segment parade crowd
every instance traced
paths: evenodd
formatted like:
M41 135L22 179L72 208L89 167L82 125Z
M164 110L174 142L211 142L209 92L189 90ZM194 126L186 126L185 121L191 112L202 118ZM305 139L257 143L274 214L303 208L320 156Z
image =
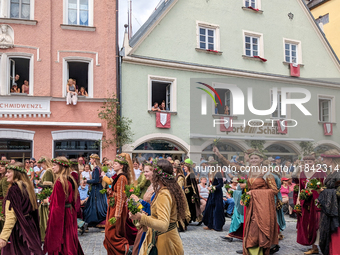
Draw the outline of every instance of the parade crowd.
M267 159L261 152L251 149L245 152L244 161L239 161L236 155L229 162L214 145L213 151L218 161L211 157L207 160L202 158L198 166L189 157L181 162L170 157L144 158L140 156L132 160L129 154L116 155L112 160L103 157L102 163L98 155L92 154L87 163L83 157L69 160L65 157L50 158L42 157L37 161L33 158L22 163L2 157L0 163L0 242L1 254L84 254L77 235L87 233L89 227L103 228L105 233L103 244L109 254L140 254L183 255L184 251L179 232L187 231L187 226L195 222L197 227L202 226L207 231L222 231L226 217L232 218L228 234L220 237L227 242L232 242L235 238L243 241L243 248L236 252L246 255L272 254L280 250L279 241L283 239L286 226L284 214L297 218L297 243L309 247L305 254L316 254L333 255L340 254L340 233L339 229L340 217L340 175L339 171L340 153L336 150L326 151L316 159L315 155L305 155L301 161L297 159L293 162L276 157ZM241 166L247 166L248 171L241 171Z

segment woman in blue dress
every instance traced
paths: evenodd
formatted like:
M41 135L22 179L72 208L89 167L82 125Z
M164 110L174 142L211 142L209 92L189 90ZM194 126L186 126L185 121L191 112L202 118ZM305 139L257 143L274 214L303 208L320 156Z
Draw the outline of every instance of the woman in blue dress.
M213 177L212 182L212 186L213 186L215 190L211 190L208 199L204 213L203 218L203 222L206 226L205 225L204 229L209 230L222 231L225 223L224 209L223 198L223 194L222 190L223 184L223 178L221 172L216 172Z
M101 194L100 192L103 188L102 183L100 157L96 154L92 154L90 157L91 166L92 164L94 166L92 174L92 180L84 180L85 183L90 184L91 188L89 195L88 201L85 206L84 211L84 221L90 226L95 226L102 222L106 219L107 210L108 204L107 206L107 201L106 194Z

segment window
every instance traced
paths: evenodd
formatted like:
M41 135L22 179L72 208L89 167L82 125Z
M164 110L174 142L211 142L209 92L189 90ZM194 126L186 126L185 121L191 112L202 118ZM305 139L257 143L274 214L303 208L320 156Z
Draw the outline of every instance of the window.
M329 99L319 99L319 121L324 122L331 122L331 100Z
M276 110L272 113L272 117L275 118L286 118L286 115L281 115L281 101L282 103L281 96L281 92L278 92L277 95L277 106ZM271 91L271 106L273 103L273 94Z
M251 36L246 35L245 38L245 55L251 57L255 56L259 56L260 55L259 44L259 37Z
M9 76L9 81L8 85L10 93L16 93L15 90L16 88L20 89L20 92L22 92L24 88L23 87L24 84L29 85L25 87L25 89L24 93L29 94L30 94L29 88L30 86L30 62L31 60L29 58L11 57L9 59L10 66L9 71L10 71Z
M10 18L23 19L30 19L30 0L10 0Z
M165 103L165 107L167 111L175 112L177 111L176 86L176 80L177 79L173 78L154 76L149 76L148 99L148 110L150 111L152 108L155 102L157 102L159 106L164 102Z
M215 101L218 103L214 113L216 114L231 115L232 115L231 102L231 93L229 89L222 89L216 88L216 91L218 95L219 95L221 100L224 105L220 105L219 100L216 94L215 95Z
M197 35L197 49L200 50L214 51L219 52L220 50L220 39L219 26L217 25L205 23L204 22L196 21Z
M6 156L7 159L16 159L14 160L23 162L26 158L27 159L29 160L32 156L32 149L33 149L31 140L27 140L7 139L0 139L0 155L2 156Z
M89 20L90 16L89 9L90 8L89 3L90 0L68 0L67 9L67 20L66 24L72 25L76 25L89 26L90 24Z
M200 47L198 48L202 49L211 50L215 50L215 31L214 29L210 29L201 27L199 28L200 34Z
M57 140L59 141L54 141L54 157L63 156L64 156L70 159L74 158L83 157L87 158L92 154L96 154L100 156L100 142L93 140Z
M83 87L88 94L87 98L93 98L93 58L77 57L66 57L63 61L63 89L62 93L63 97L66 97L67 91L67 84L69 79L75 80L78 91Z
M286 43L285 46L285 61L289 63L293 63L297 64L298 63L297 50L297 46L296 44Z
M245 7L249 7L256 8L256 0L245 0Z

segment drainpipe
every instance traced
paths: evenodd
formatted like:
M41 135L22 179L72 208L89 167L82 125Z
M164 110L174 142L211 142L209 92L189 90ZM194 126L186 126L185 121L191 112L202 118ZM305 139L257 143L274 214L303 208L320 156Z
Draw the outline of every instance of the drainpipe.
M120 1L116 0L116 30L115 28L116 36L116 40L115 38L116 44L116 95L118 100L121 106L121 62L120 60L119 41L119 2ZM121 152L121 148L116 148L116 152L117 151ZM121 117L121 107L118 113Z

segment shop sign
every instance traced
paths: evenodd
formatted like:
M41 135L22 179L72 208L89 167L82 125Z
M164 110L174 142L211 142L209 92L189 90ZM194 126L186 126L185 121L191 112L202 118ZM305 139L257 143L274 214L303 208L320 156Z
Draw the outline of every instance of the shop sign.
M50 114L50 98L40 98L25 96L12 96L10 97L0 97L0 114Z

